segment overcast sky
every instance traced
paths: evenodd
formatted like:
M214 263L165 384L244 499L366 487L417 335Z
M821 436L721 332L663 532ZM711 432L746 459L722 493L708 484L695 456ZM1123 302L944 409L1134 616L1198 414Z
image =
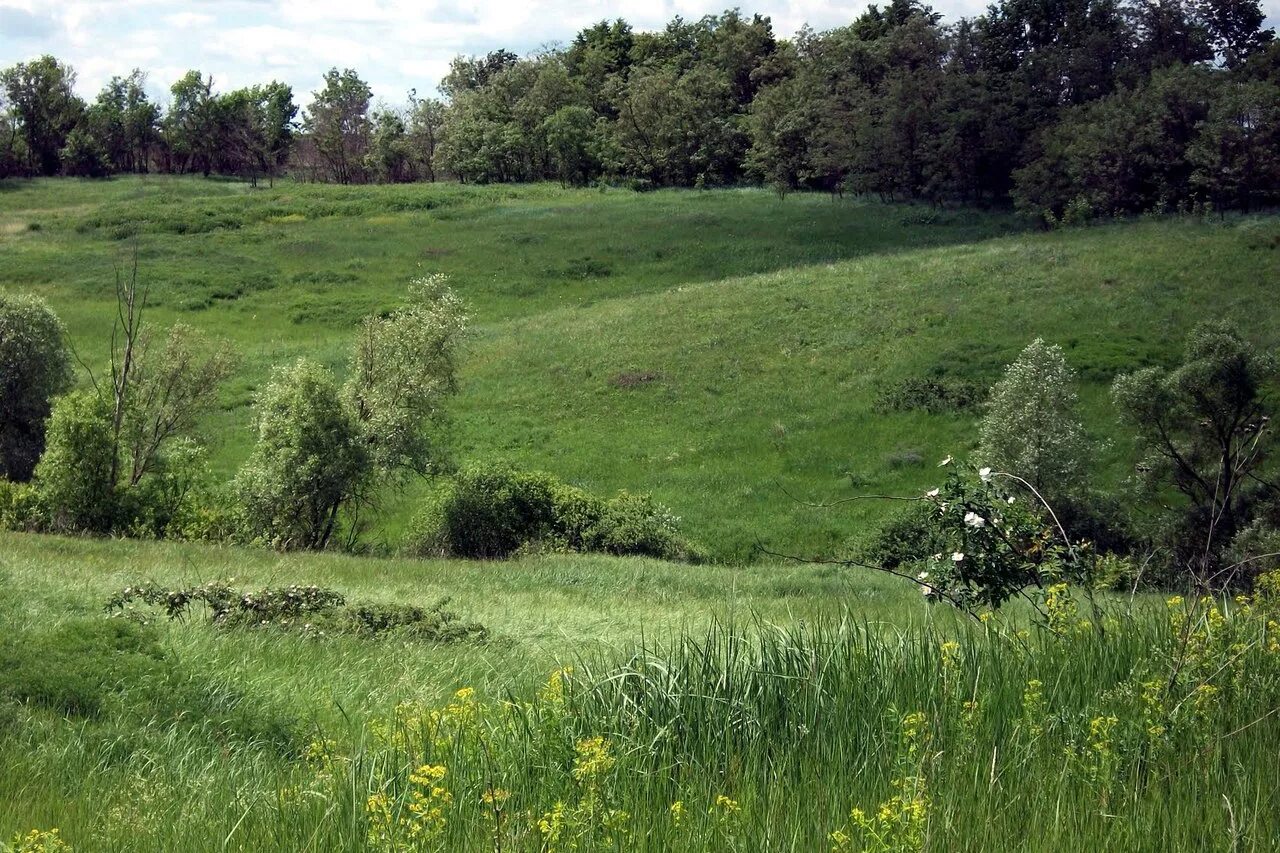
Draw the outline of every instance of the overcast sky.
M523 54L552 43L568 41L580 28L604 18L624 17L638 29L658 29L677 13L690 20L723 10L733 0L631 0L563 2L556 0L223 0L195 0L186 3L155 0L0 0L0 68L50 52L77 69L79 93L90 99L110 77L138 67L149 73L149 89L158 97L189 68L212 74L219 90L276 79L293 85L296 101L305 105L328 67L353 67L372 85L376 99L400 104L410 88L431 95L453 56L504 48ZM867 5L865 0L761 0L742 9L771 16L776 34L788 37L806 22L819 30L850 22ZM950 20L982 10L986 0L939 0L932 5ZM1263 0L1273 23L1280 17L1280 0Z

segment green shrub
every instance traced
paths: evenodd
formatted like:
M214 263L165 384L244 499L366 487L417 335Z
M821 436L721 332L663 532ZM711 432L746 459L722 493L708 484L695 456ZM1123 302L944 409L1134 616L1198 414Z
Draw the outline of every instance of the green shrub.
M1053 506L1086 492L1094 453L1080 420L1077 382L1074 371L1068 366L1062 348L1037 338L1025 348L992 389L987 411L979 429L980 447L978 456L983 464L1023 479Z
M556 544L564 550L573 551L594 551L593 545L608 510L605 501L579 488L557 482L553 495L553 513L555 521Z
M0 478L0 529L20 531L38 529L40 515L36 492L33 486L27 483L16 483Z
M912 503L892 517L880 527L870 541L859 551L858 561L891 571L903 571L917 564L927 561L933 554L941 552L946 546L946 536L937 528L935 507L925 502Z
M948 377L925 378L909 377L880 389L875 405L878 412L893 412L922 411L933 414L966 411L976 408L982 401L985 392L975 383L967 380Z
M650 495L623 492L605 504L603 515L595 527L588 532L585 550L606 552L617 555L636 555L672 560L694 558L692 550L679 536L679 519L665 507L655 502Z
M914 572L914 579L929 601L945 601L974 615L981 608L997 609L1015 595L1030 600L1050 594L1057 584L1092 584L1097 563L1095 550L1061 537L1061 531L1038 503L1002 484L1002 478L986 467L975 471L971 466L954 464L949 457L944 463L948 471L942 485L926 492L911 509L886 526L859 561L904 577ZM1046 619L1054 611L1047 600L1037 615Z
M56 531L106 533L112 530L118 513L118 495L112 476L115 449L110 412L103 398L94 392L76 391L58 399L48 423L46 449L35 470L36 491L41 510L50 528Z
M258 402L258 436L255 448L236 478L235 487L244 511L247 538L282 548L324 548L337 527L339 510L365 489L369 471L366 446L359 440L359 425L331 372L317 363L302 358L296 364L277 370Z
M51 400L71 383L71 358L65 342L65 328L43 300L33 297L0 293L0 477L24 482L30 478L44 446L46 420L51 412Z
M425 507L414 525L417 543L413 550L421 554L446 554L475 558L506 558L527 543L541 540L550 534L555 517L553 497L557 483L549 476L519 471L505 464L479 464L464 469Z
M201 531L207 503L213 500L214 487L212 482L205 449L191 438L178 438L155 463L152 471L133 488L124 492L121 497L121 516L128 520L128 535L141 538L207 538L188 534Z
M521 471L503 463L484 463L469 465L427 501L413 521L405 549L418 556L452 556L489 559L506 558L522 550L560 550L648 556L666 559L692 559L695 551L679 537L678 519L649 496L623 493L607 501L542 473Z

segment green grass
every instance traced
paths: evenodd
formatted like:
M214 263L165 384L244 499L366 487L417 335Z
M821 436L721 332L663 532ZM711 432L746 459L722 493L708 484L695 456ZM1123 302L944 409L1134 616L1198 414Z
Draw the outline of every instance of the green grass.
M458 458L502 457L599 491L649 490L683 517L686 531L721 561L700 567L590 556L550 556L499 563L412 560L0 534L0 838L55 825L78 850L355 850L367 847L368 795L405 796L418 763L445 763L453 799L440 849L495 849L480 794L490 784L511 790L502 850L543 849L536 821L563 800L571 813L594 785L597 807L567 817L586 849L825 850L856 806L874 815L905 775L925 776L928 850L1273 849L1280 845L1273 758L1280 743L1280 671L1265 628L1233 634L1248 654L1211 649L1172 676L1173 638L1159 602L1110 600L1110 628L1059 640L1033 630L1017 607L984 628L924 601L910 583L844 568L753 561L755 546L814 555L836 553L871 530L887 508L859 502L828 512L798 502L918 490L936 481L935 459L973 447L977 414L881 413L875 401L897 382L934 375L985 386L1037 334L1063 344L1081 376L1089 428L1108 444L1096 463L1103 483L1122 477L1128 452L1105 396L1115 372L1175 360L1187 329L1208 315L1233 319L1262 344L1280 344L1280 317L1272 309L1280 219L1128 222L1056 233L1027 232L1010 216L741 191L605 193L551 187L333 187L286 184L253 192L231 181L133 179L0 183L0 287L44 294L66 320L81 358L103 364L116 265L127 264L134 234L158 323L185 321L238 344L245 363L205 427L223 476L246 456L252 398L273 365L305 353L339 367L359 317L394 306L412 275L445 271L473 309L475 331L454 410ZM442 644L215 628L196 620L132 628L102 615L105 598L136 582L184 585L231 579L241 588L299 583L332 586L352 599L429 605L448 595L451 610L490 629L486 643ZM440 710L464 686L477 690L479 723L440 740L401 718L413 741L387 744L376 733L404 701ZM573 775L577 743L606 736L615 765L585 781ZM1173 727L1167 743L1152 736L1136 689L1163 678L1173 685L1156 710ZM372 537L394 546L426 485L394 499ZM574 666L564 706L538 698L551 671ZM902 739L902 718L918 710L929 719L916 753ZM1091 722L1115 714L1119 723L1107 752L1091 745ZM1204 674L1221 698L1203 708L1181 700ZM1023 695L1030 680L1043 682L1045 710L1028 713ZM610 838L602 814L623 808L627 837ZM723 820L718 795L738 801L739 816ZM688 815L677 827L669 809L678 798ZM307 746L332 741L326 762ZM954 662L939 648L959 642Z
M234 341L245 359L208 426L216 467L228 477L247 453L252 397L273 366L306 353L340 368L358 318L394 306L412 275L445 271L472 308L475 331L455 408L459 458L498 457L546 470L593 490L648 490L680 514L690 535L721 559L749 559L758 541L787 552L831 554L882 518L885 507L866 503L839 513L812 510L787 496L816 500L864 492L903 492L928 483L933 459L972 447L976 414L877 413L875 403L884 386L933 373L988 384L1034 335L1061 342L1084 379L1090 427L1113 444L1098 462L1104 479L1120 476L1125 448L1104 393L1115 372L1176 359L1186 330L1205 315L1233 318L1262 343L1280 343L1271 292L1280 267L1276 218L1128 223L1056 233L1030 233L1003 214L879 205L800 194L783 200L755 191L629 193L526 187L405 186L349 188L290 184L254 191L235 183L152 177L101 182L33 181L0 189L0 286L44 294L67 322L80 355L92 366L104 363L115 267L127 263L134 230L157 324L181 320ZM394 546L424 489L424 484L393 500L373 536ZM638 385L610 382L628 371L650 377Z
M82 849L111 849L106 826L116 815L111 833L130 828L119 809L144 809L147 827L134 849L211 849L236 820L226 812L242 784L250 800L272 795L296 771L298 748L319 731L346 738L403 701L441 702L455 690L470 685L489 698L529 695L559 666L586 657L620 654L642 636L672 640L685 631L701 633L714 623L764 618L786 623L840 614L851 601L904 625L954 617L928 612L916 591L890 578L867 577L832 568L685 566L635 559L552 557L502 563L390 560L329 555L279 555L262 550L0 534L0 631L20 648L56 647L56 631L106 621L101 609L108 596L140 581L184 586L232 577L242 589L296 583L330 585L353 599L428 604L452 596L451 609L490 628L488 642L445 646L337 637L319 641L273 632L220 632L195 621L161 624L158 641L175 672L118 663L121 680L83 689L104 697L105 715L93 720L35 706L16 711L5 701L5 678L0 676L0 727L12 727L0 741L0 840L35 826L58 826ZM50 683L83 679L83 667L60 669L47 655L31 668L50 668ZM199 813L169 826L196 789L212 797ZM294 731L293 740L275 744L258 732ZM296 837L277 849L299 849Z
M881 576L815 567L683 567L642 560L560 556L498 564L386 560L2 534L0 548L0 838L53 826L78 850L367 850L369 795L408 796L408 772L424 763L447 767L446 826L414 850L493 850L495 829L480 795L491 786L511 792L499 837L502 850L546 850L537 820L566 803L566 833L581 834L579 850L827 850L837 829L866 845L847 817L855 806L871 814L906 790L924 801L923 839L864 849L911 850L1273 849L1280 832L1273 806L1280 784L1271 764L1280 742L1280 652L1272 629L1238 615L1194 641L1172 691L1146 710L1141 685L1168 678L1180 645L1159 602L1109 600L1107 629L1055 637L1027 627L1016 609L981 627L924 602L910 585ZM426 603L452 593L456 610L491 627L486 643L441 646L337 636L314 640L274 630L218 630L196 620L137 629L100 613L106 595L142 579L176 584L232 577L242 588L295 582L331 584L353 597ZM585 738L606 737L611 767L577 777ZM549 672L571 665L562 703L544 692ZM903 719L917 711L926 718L916 739L905 738ZM1199 682L1218 689L1202 709L1192 697ZM475 688L475 705L449 698L463 686ZM1042 707L1024 698L1033 681L1041 684ZM1118 720L1101 740L1093 726L1112 715ZM732 798L741 810L726 817L719 796ZM463 707L434 723L430 710ZM669 808L678 800L686 813L676 824ZM1158 719L1169 734L1149 732Z
M1003 214L879 205L801 195L781 200L759 191L629 193L526 187L405 186L351 188L290 184L254 191L235 183L154 177L103 182L33 181L0 190L0 283L46 296L68 323L80 355L92 366L104 361L115 267L126 263L137 230L142 276L151 284L155 322L184 321L236 342L245 360L208 427L218 470L228 476L246 455L253 394L273 366L306 353L340 368L359 317L395 306L411 276L445 271L473 310L475 331L455 409L459 458L502 457L601 491L649 490L683 517L688 533L721 559L749 559L757 542L791 552L831 554L882 518L885 507L867 503L837 515L791 501L910 490L929 482L932 459L972 447L976 414L880 413L874 403L884 387L908 378L939 374L986 384L1037 334L1062 344L1084 380L1090 427L1113 444L1098 462L1104 479L1119 477L1125 449L1104 392L1115 372L1176 359L1186 330L1205 315L1233 318L1262 343L1280 343L1280 322L1270 307L1280 262L1276 218L1128 223L1054 233L1029 233ZM392 501L374 537L395 545L424 485ZM629 371L650 377L636 386L610 381Z

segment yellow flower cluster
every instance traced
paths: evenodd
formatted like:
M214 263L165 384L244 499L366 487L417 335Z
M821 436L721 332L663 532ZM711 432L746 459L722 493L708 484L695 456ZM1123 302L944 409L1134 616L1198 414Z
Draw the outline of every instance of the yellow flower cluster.
M394 799L384 791L373 794L366 800L366 812L369 822L367 841L371 849L397 853L417 847L442 835L447 825L446 810L452 802L452 793L441 783L448 772L443 765L424 764L415 769L409 776L411 789L402 810Z
M61 838L59 829L54 828L47 830L32 829L27 834L17 834L6 848L14 853L69 853L73 848Z
M571 666L554 670L538 696L543 703L554 706L560 706L564 704L565 686L566 682L571 678L573 670Z
M614 766L616 760L610 753L610 742L599 736L590 738L580 740L575 747L576 756L572 774L574 778L580 782L593 780L602 775Z
M1090 628L1090 623L1080 617L1077 603L1071 595L1067 583L1059 583L1049 586L1045 591L1045 614L1047 626L1054 634L1063 637L1073 634L1086 634Z
M719 794L716 798L713 804L709 810L709 813L718 814L723 820L738 814L741 810L740 803L724 794Z
M925 713L915 712L905 716L901 723L901 751L899 755L900 775L890 782L895 793L877 806L873 817L857 806L850 811L848 826L837 829L828 835L835 853L851 849L856 837L860 843L859 849L876 853L915 853L923 848L929 816L929 800L927 783L923 770L925 747L929 738L928 721Z

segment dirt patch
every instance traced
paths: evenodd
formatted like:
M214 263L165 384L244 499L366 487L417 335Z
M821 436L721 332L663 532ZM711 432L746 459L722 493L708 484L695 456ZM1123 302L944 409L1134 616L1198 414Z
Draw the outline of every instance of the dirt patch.
M608 384L613 387L621 389L632 389L656 382L662 379L662 374L650 371L623 371L609 378Z

